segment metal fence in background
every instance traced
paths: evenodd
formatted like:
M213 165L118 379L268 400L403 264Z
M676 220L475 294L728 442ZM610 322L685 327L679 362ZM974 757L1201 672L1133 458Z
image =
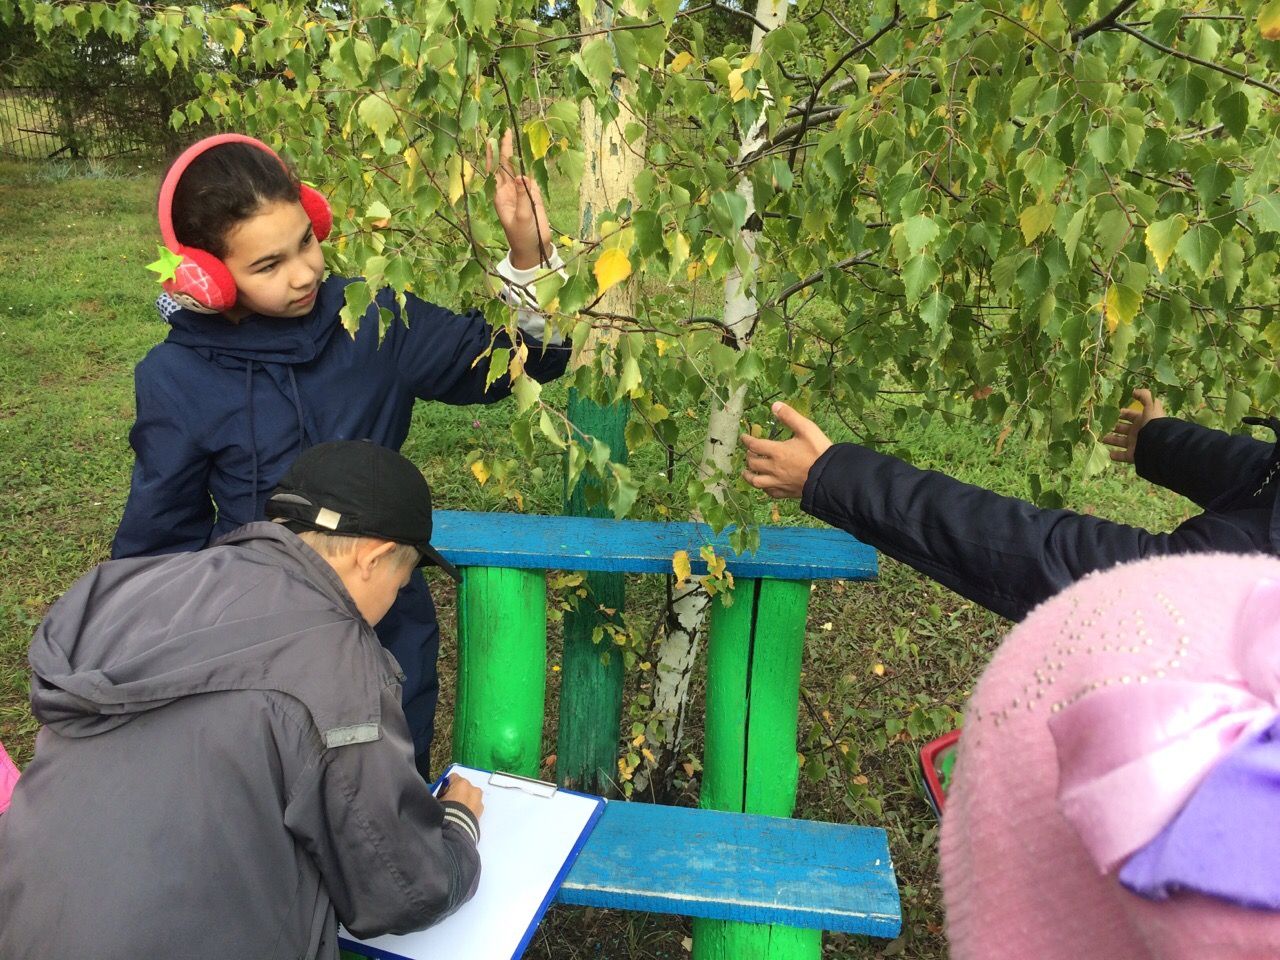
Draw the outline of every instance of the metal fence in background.
M161 158L172 149L174 132L168 125L168 108L158 104L147 94L135 88L118 86L71 95L54 89L0 85L0 159L20 160L87 159L104 160L127 157Z

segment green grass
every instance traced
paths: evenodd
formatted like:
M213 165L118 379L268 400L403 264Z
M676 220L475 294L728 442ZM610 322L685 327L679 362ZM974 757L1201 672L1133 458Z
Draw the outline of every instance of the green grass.
M132 457L127 438L133 411L131 368L167 331L151 307L157 289L142 266L155 257L155 170L130 176L78 175L73 167L0 166L0 359L0 592L0 738L21 764L30 758L36 729L27 705L26 646L46 607L91 565L104 559L128 489ZM878 583L819 583L812 596L804 673L800 750L807 756L796 815L825 820L881 823L888 829L906 909L905 937L891 946L835 935L826 937L826 956L856 958L892 955L937 960L945 956L936 868L937 825L919 793L915 755L924 739L949 727L1008 624L887 559ZM405 452L424 468L442 507L488 510L512 508L492 482L480 489L463 461L477 448L490 459L514 456L505 428L510 408L502 404L482 409L419 405ZM1040 456L1040 447L1011 439L996 453L996 430L961 421L948 425L936 418L891 436L916 462L1007 493L1026 496L1029 467ZM683 957L687 924L676 919L558 908L544 925L529 956L549 958ZM1118 471L1074 487L1070 507L1165 530L1189 513L1190 505ZM551 450L521 481L527 511L558 512L561 497L560 462ZM452 592L435 582L446 642L436 754L448 750L453 668ZM629 604L642 626L658 616L663 587L660 577L634 578ZM686 751L695 757L701 749L700 700L693 705ZM553 752L556 684L550 673L546 753ZM781 522L805 522L793 504L781 506ZM656 454L645 453L636 469L659 470ZM697 778L682 785L681 800L693 801ZM647 674L629 677L632 692L648 682ZM761 501L758 516L767 521L771 507ZM560 401L564 389L556 385L547 396ZM552 663L559 656L552 624Z

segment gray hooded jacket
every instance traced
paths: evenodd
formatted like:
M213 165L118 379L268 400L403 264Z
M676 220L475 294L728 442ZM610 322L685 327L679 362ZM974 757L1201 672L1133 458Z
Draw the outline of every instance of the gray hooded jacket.
M436 802L415 770L409 733L399 705L398 671L329 564L279 525L255 522L200 553L107 562L87 574L51 609L30 647L33 709L43 726L8 813L0 817L0 957L10 960L63 956L115 960L148 956L219 959L337 958L335 916L358 937L420 929L448 915L473 894L479 876L475 823L461 806Z

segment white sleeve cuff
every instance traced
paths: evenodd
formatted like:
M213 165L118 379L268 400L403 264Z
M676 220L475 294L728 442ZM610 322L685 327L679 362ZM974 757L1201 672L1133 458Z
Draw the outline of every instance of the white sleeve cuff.
M527 335L547 345L559 345L564 339L559 333L546 336L546 319L539 309L533 287L535 281L550 270L557 270L563 275L564 264L557 250L552 246L549 260L535 267L523 270L515 268L510 262L510 253L496 266L496 271L506 282L500 295L504 301L517 309L517 322L520 329Z

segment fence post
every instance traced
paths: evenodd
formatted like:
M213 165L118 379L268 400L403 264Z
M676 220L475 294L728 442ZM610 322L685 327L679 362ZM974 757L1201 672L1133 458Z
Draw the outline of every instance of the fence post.
M626 590L622 573L587 573L584 582L588 596L581 600L579 608L565 613L564 624L556 774L560 785L606 795L615 795L616 771L622 707L623 665L621 652L608 639L598 644L593 641L593 631L608 619L618 620L617 612L610 617L600 612L600 608L622 612ZM571 390L568 413L577 433L594 437L609 446L613 462L624 463L628 454L624 435L628 408L620 404L601 406ZM604 504L586 505L587 481L581 481L566 495L565 510L566 515L609 516Z
M700 804L704 808L786 817L793 814L799 772L796 748L800 673L810 588L808 581L739 579L728 607L720 596L712 608L708 647L704 766ZM693 924L693 960L817 960L821 955L821 931L780 926L694 919Z
M488 567L464 567L458 591L458 661L453 756L455 761L486 769L499 770L532 777L539 771L545 701L546 649L546 603L545 576L542 571Z

